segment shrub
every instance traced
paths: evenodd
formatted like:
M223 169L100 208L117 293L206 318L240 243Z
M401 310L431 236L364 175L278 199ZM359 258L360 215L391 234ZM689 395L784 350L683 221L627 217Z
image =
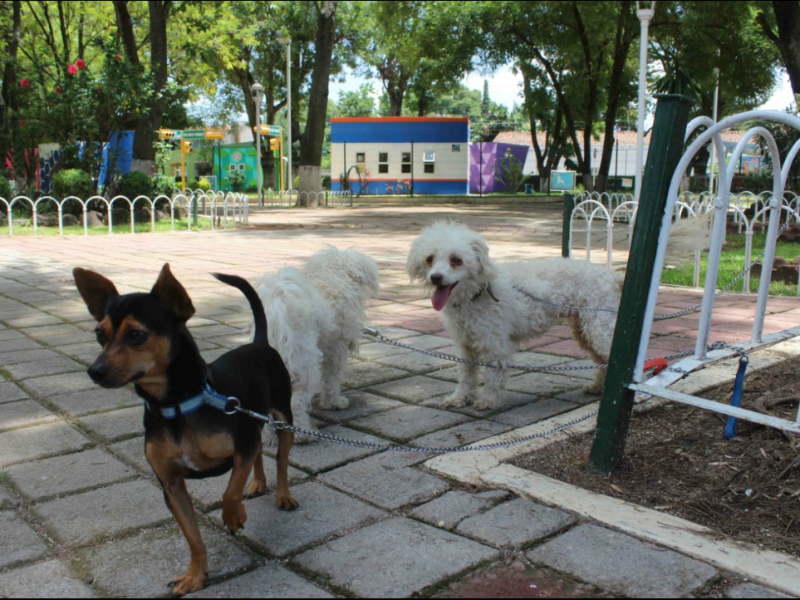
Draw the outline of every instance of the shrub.
M152 189L154 196L158 196L163 195L171 198L178 192L178 187L173 177L161 175L156 175L152 180Z
M85 200L94 195L95 187L91 177L88 173L79 169L67 169L56 172L52 178L52 185L53 195L60 200L70 196L75 196L83 200Z
M199 189L199 181L195 179L192 179L187 181L187 188L194 191L195 190Z
M197 187L193 189L198 189L202 191L210 191L212 188L210 181L207 179L200 179L197 183Z
M153 181L146 173L139 171L132 171L122 176L116 190L115 195L122 195L127 197L132 200L139 196L151 197L153 192Z
M10 202L13 193L9 181L4 177L0 175L0 198L5 199Z
M237 172L230 172L228 176L228 181L231 187L235 191L239 191L243 187L245 182L245 178L244 174Z

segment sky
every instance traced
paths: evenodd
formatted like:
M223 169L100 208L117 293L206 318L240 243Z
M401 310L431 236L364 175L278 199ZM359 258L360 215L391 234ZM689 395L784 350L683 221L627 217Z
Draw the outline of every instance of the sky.
M522 102L519 96L522 80L521 75L515 75L509 66L497 70L492 74L484 75L473 73L464 78L462 82L466 87L483 92L484 79L489 80L490 97L492 101L510 108L516 103ZM784 111L793 101L793 94L787 73L782 73L779 84L768 102L763 105L762 109ZM334 101L338 100L340 91L356 91L367 79L350 74L345 83L330 82L330 99ZM373 88L377 99L380 91L380 82L375 79Z

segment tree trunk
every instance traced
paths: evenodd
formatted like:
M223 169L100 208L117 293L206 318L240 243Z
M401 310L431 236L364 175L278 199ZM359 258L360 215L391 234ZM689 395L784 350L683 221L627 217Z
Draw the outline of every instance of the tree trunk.
M777 46L782 56L784 64L791 81L793 91L795 95L800 94L800 2L794 1L774 1L772 3L778 29L777 39L773 39Z
M149 173L153 170L155 155L155 150L153 145L157 138L157 130L161 127L165 104L161 94L167 82L168 73L167 66L167 22L172 1L148 0L150 23L151 74L153 81L155 96L151 110L138 121L133 144L133 160L132 169Z
M128 9L128 0L114 0L113 4L115 11L117 28L122 41L127 60L136 66L140 65L132 18Z
M330 76L336 29L335 14L338 2L334 1L324 1L318 4L318 24L315 45L315 60L312 74L310 91L308 95L308 110L305 130L301 138L301 147L299 163L299 192L322 192L321 173L322 150L326 123ZM301 205L317 206L318 198L307 198L299 200Z
M607 185L615 139L614 135L617 116L622 91L623 73L633 38L630 34L630 23L628 23L631 4L629 0L624 0L620 5L620 12L617 26L612 67L608 92L605 120L605 133L596 185L595 190L602 192L607 191Z
M9 36L6 41L5 54L6 58L2 82L2 92L0 96L0 172L4 169L6 159L12 149L12 129L18 128L18 124L14 122L18 108L16 98L16 64L21 32L21 4L20 0L15 0L11 3L12 15L12 27Z

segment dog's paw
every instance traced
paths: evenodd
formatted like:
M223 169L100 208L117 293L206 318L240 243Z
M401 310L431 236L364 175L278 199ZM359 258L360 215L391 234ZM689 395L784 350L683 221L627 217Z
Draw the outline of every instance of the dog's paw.
M290 493L286 492L285 494L278 494L277 503L279 510L286 511L294 511L299 507L299 503L292 497Z
M340 395L334 398L327 397L321 398L318 402L318 407L322 410L345 410L350 404L349 399Z
M268 491L268 487L266 481L259 481L254 479L250 484L246 492L246 498L253 498L264 495Z
M584 393L592 395L602 395L604 387L604 383L599 384L595 383L591 383L584 385L582 389Z
M206 574L203 569L196 569L190 566L189 570L183 575L171 581L168 585L173 586L172 593L175 596L183 596L187 594L199 591L203 589L206 581Z
M503 403L501 400L495 397L486 396L482 396L474 403L473 408L479 411L484 411L495 410L501 407Z
M445 408L461 408L467 406L471 401L470 396L455 393L442 401L441 406Z
M247 517L246 510L241 502L233 504L223 504L222 519L231 534L234 534L244 527Z

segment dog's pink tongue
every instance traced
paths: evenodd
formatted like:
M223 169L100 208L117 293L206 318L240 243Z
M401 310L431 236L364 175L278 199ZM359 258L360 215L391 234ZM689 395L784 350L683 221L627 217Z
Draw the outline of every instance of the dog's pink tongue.
M441 311L446 304L449 298L451 290L451 286L438 286L433 294L431 298L432 304L436 311Z

